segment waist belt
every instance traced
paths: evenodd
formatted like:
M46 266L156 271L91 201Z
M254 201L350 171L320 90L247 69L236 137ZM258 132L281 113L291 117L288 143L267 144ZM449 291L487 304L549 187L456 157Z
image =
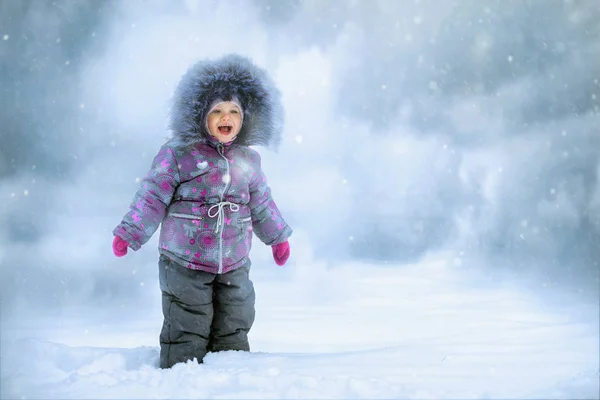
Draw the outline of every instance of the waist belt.
M229 206L230 212L237 212L240 208L238 204L226 201L222 201L213 205L209 208L207 213L209 218L213 218L217 217L217 223L215 229L215 233L218 233L222 226L224 222L224 207Z

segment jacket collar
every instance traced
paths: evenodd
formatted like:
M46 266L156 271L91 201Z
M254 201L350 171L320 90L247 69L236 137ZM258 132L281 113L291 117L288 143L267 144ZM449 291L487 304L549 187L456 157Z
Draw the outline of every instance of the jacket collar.
M207 144L208 144L215 148L219 147L221 144L224 148L228 148L232 146L235 142L236 138L235 138L229 142L223 143L213 136L208 134L204 135Z

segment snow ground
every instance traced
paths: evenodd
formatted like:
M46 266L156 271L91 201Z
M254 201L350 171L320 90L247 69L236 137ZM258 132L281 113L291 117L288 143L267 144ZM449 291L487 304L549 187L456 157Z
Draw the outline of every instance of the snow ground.
M125 308L97 310L89 308L63 310L62 315L4 322L2 334L2 370L1 395L2 399L167 398L413 398L423 399L488 398L578 398L599 398L599 337L598 304L574 302L565 297L550 302L509 282L500 284L450 266L441 261L429 261L410 266L381 268L357 263L331 269L319 264L257 269L252 274L257 292L257 319L251 334L252 353L227 352L207 355L204 364L180 364L169 370L158 370L158 334L161 322L158 289L154 287L147 308L130 313Z

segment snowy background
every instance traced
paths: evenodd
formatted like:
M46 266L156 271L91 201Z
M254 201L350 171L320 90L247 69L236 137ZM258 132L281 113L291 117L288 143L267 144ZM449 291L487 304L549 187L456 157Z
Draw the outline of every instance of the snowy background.
M313 1L0 1L0 210L1 398L599 398L600 187L600 4L596 1ZM170 96L181 74L196 60L238 51L269 70L282 91L286 110L285 136L278 153L259 148L275 198L294 231L291 261L281 269L272 262L268 247L255 243L252 275L257 291L257 321L251 333L252 354L227 353L208 355L205 365L180 365L166 372L156 368L161 320L157 270L156 236L140 251L117 260L111 252L112 229L119 222L159 146L166 140Z

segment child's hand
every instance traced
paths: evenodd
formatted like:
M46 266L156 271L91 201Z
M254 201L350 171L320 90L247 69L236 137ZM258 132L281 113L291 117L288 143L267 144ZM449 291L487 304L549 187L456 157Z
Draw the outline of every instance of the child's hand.
M117 257L121 257L127 254L127 249L129 245L129 243L117 235L115 235L112 246L113 252Z
M290 255L290 246L288 241L272 246L273 257L277 265L282 266L286 263Z

